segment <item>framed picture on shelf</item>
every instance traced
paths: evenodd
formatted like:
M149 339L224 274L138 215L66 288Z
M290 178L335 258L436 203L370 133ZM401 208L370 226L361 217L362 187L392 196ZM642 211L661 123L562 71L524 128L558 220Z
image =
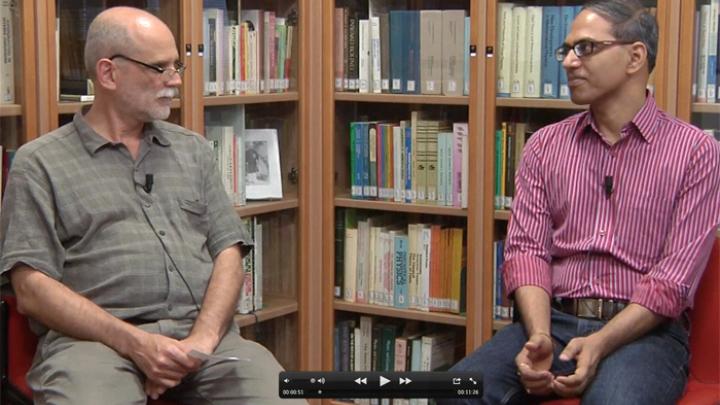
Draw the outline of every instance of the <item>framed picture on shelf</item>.
M282 199L282 181L280 167L280 161L277 131L276 129L249 129L245 131L245 162L246 198L251 200L268 199Z

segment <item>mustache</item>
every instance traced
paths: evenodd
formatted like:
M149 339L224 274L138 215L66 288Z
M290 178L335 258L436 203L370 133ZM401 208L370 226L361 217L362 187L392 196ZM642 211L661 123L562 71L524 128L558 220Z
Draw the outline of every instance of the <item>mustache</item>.
M172 88L165 88L167 89L160 90L156 95L158 98L167 97L169 98L173 98L177 97L179 93L178 89Z

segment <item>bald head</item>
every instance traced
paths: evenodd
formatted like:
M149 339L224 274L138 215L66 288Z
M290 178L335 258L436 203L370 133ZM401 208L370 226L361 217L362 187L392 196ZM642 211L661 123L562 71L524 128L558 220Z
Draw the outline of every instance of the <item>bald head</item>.
M103 58L108 58L115 54L132 55L136 54L144 44L148 43L147 39L156 39L160 36L170 38L174 42L172 33L164 22L152 14L140 9L129 7L113 7L102 12L93 20L89 27L85 47L84 60L87 73L91 79L95 79L95 68L97 61Z

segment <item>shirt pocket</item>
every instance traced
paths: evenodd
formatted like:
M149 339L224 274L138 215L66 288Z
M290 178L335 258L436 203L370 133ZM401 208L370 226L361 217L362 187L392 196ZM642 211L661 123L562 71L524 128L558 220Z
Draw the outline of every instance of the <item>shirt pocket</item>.
M193 231L201 234L207 236L209 232L209 219L208 206L207 202L197 199L194 200L181 198L177 200L179 205L188 224L191 228L191 232Z

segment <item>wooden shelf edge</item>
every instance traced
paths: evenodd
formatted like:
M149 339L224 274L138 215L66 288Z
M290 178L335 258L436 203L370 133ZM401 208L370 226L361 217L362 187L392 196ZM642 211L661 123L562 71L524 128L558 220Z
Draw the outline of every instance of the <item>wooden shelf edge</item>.
M449 216L467 217L467 210L458 208L450 207L438 206L427 204L399 203L387 201L365 200L355 199L345 196L335 198L335 205L338 207L364 209L410 213L429 214Z
M494 213L494 219L497 220L502 220L507 221L509 220L511 216L511 212L508 210L495 210Z
M511 324L512 322L513 321L505 320L493 320L493 330L496 331L497 331Z
M74 114L80 111L86 105L91 105L93 102L76 102L61 101L57 102L58 108L57 107L58 114ZM171 109L177 109L181 107L181 103L179 99L172 99L171 105Z
M0 107L0 117L5 117L22 116L22 106L19 104L2 104Z
M454 105L469 105L469 96L452 96L412 94L391 94L340 92L335 92L335 101L371 102L378 103L418 104Z
M587 110L587 105L578 105L567 99L554 99L532 98L520 98L496 97L496 107L532 108L549 109L583 110Z
M297 197L289 197L282 200L264 201L248 201L247 205L241 206L235 206L235 210L240 217L245 217L270 213L291 209L296 209L299 205L299 201Z
M263 309L256 312L255 315L251 314L237 314L233 317L235 322L240 328L252 325L256 323L256 314L258 323L270 320L298 312L298 304L297 300L293 299L277 297L268 297L264 299Z
M720 103L692 103L692 113L705 113L720 114Z
M397 318L415 320L450 325L465 326L467 322L465 316L438 312L427 312L405 309L400 309L369 304L350 303L339 299L334 299L334 309L343 311L360 313Z
M219 106L245 104L269 103L278 102L299 101L299 96L297 91L287 91L289 92L264 94L240 95L208 96L203 97L204 106Z

